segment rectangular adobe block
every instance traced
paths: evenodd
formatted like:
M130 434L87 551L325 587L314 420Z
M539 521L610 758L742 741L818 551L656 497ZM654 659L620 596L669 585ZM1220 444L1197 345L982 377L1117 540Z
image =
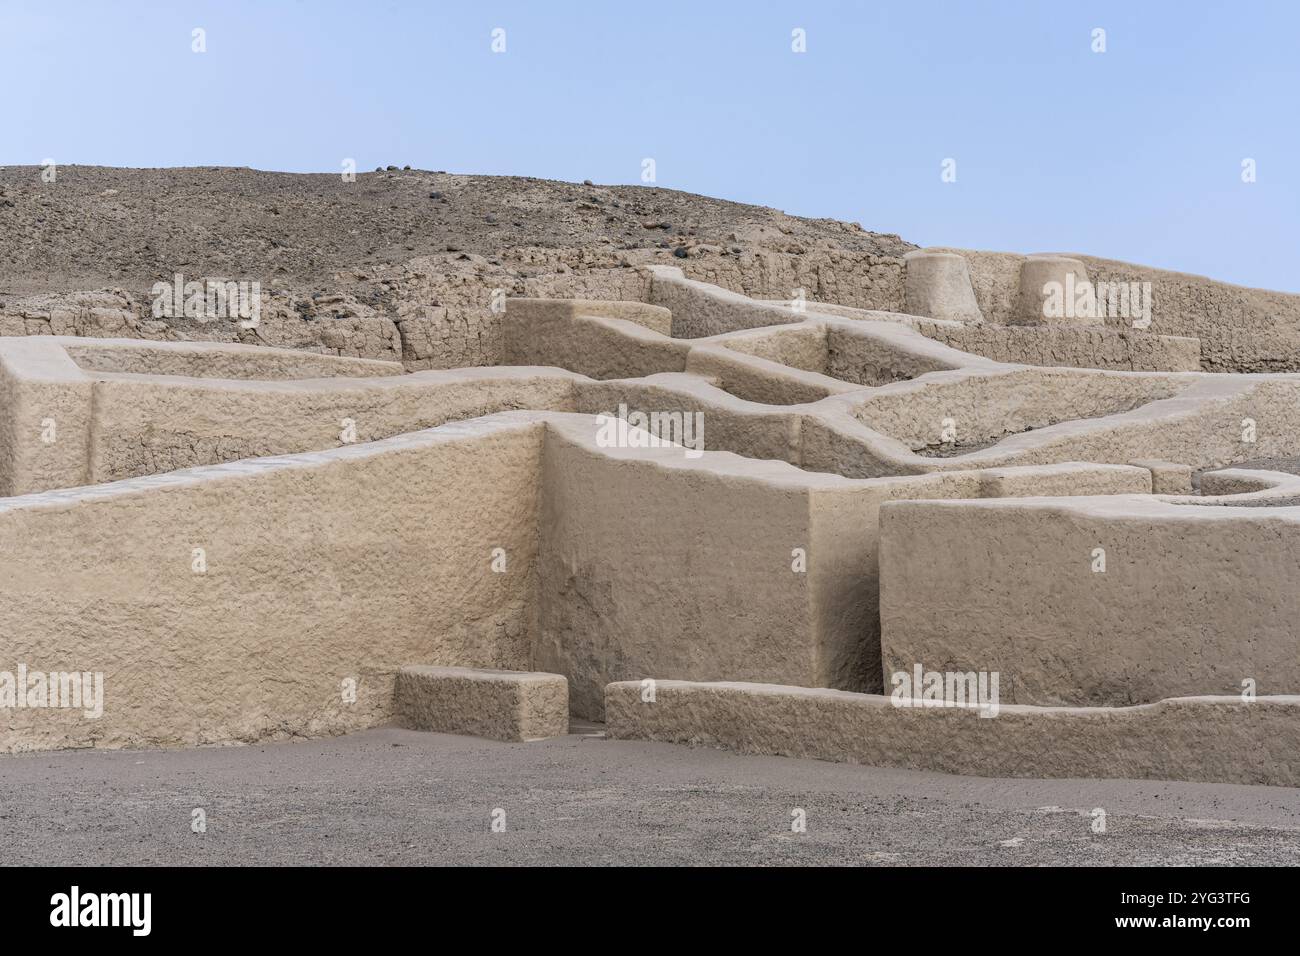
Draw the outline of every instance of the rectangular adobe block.
M1193 493L1192 478L1193 469L1190 465L1160 460L1134 460L1130 464L1148 469L1152 478L1152 490L1153 494L1189 495Z
M395 691L395 707L401 724L411 729L478 736L507 741L533 740L567 734L569 719L567 679L560 675L547 673L416 665L408 665L399 670Z

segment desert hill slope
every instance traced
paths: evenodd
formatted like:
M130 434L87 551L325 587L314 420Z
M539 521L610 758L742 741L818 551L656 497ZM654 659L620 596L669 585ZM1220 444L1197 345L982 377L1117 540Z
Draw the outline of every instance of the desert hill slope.
M754 295L783 298L804 287L808 296L868 307L900 306L899 257L914 247L895 236L867 232L855 224L798 218L773 210L654 187L596 185L397 169L358 174L352 183L335 174L290 174L238 168L125 169L69 165L58 168L55 183L43 182L40 166L0 167L0 334L62 333L250 341L377 357L403 357L412 368L493 362L496 335L489 308L492 292L593 297L632 296L644 276L634 267L651 261L681 265L688 274ZM188 278L257 281L268 298L269 319L254 336L220 324L151 317L149 289L179 273Z

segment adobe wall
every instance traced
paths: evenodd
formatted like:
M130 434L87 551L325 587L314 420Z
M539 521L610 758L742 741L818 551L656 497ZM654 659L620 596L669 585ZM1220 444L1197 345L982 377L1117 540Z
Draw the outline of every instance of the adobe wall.
M592 419L552 424L544 456L536 669L567 675L573 714L599 720L603 707L603 689L608 681L664 673L707 679L739 674L748 679L836 686L861 686L867 679L870 635L875 629L861 601L832 619L823 612L830 576L856 596L869 591L868 556L875 534L865 510L848 507L842 496L852 484L832 476L804 474L780 462L759 462L716 451L692 460L680 448L628 449L596 447ZM795 548L806 556L798 570Z
M395 322L345 295L329 294L287 298L263 293L256 328L244 328L240 321L214 316L161 320L152 318L152 297L111 288L94 291L41 293L0 300L0 336L82 336L90 338L132 339L165 345L179 340L288 349L308 353L398 362L402 359L402 342Z
M854 386L817 372L806 371L765 358L736 351L724 344L694 346L688 356L686 371L713 381L722 389L739 398L759 404L776 406L814 403L834 394L854 391Z
M0 496L54 488L89 484L91 396L91 382L61 347L52 346L48 337L6 338L0 351Z
M0 606L0 624L15 659L35 669L103 671L107 682L106 718L89 722L66 712L14 710L0 746L8 749L198 743L335 732L386 720L392 674L404 663L546 669L570 679L576 715L599 716L606 679L646 673L701 679L724 676L872 688L880 671L876 602L876 512L890 497L1147 490L1151 473L1141 468L1088 466L959 473L863 482L719 452L688 459L683 448L603 448L594 417L515 411L374 442L0 500L0 573L11 583ZM359 706L332 696L348 676L363 685ZM224 383L207 379L194 394L211 403ZM496 546L508 562L502 574L491 569ZM204 570L194 571L194 548L203 548ZM328 674L313 670L313 661L330 661Z
M895 707L890 697L820 689L737 682L709 683L654 680L654 702L646 702L639 682L612 683L606 690L606 732L609 737L717 747L749 754L767 754L990 777L1104 778L1180 780L1300 787L1300 696L1263 697L1246 704L1239 696L1182 698L1136 707L1052 708L1002 704L995 718L981 717L975 708Z
M798 441L798 449L771 455L808 469L860 478L1086 460L1119 463L1154 457L1199 468L1259 457L1294 453L1300 375L1258 377L1162 372L1125 372L1013 365L962 352L921 335L905 317L848 309L799 313L779 303L739 303L726 291L685 280L671 267L655 267L655 280L663 289L682 290L694 314L726 318L717 324L733 330L693 339L674 338L626 321L578 315L557 306L541 327L517 321L521 361L549 361L597 375L644 375L656 369L679 369L685 349L685 371L747 404L752 422L769 415ZM956 443L942 439L949 419L956 429ZM1026 332L1053 334L1058 327L1023 328ZM750 453L746 448L723 444L715 446ZM1066 329L1091 334L1092 326ZM762 325L785 317L789 323ZM1253 429L1256 441L1242 437Z
M347 377L376 377L402 375L404 370L400 363L227 343L215 348L206 343L156 343L55 337L79 368L90 371L244 380L278 380Z
M921 333L956 349L985 357L995 361L1047 367L1067 367L1141 371L1199 371L1201 367L1200 340L1191 337L1150 334L1103 327L967 325L918 319L911 323Z
M951 422L957 445L985 443L1062 422L1092 419L1123 413L1151 402L1176 397L1195 383L1195 379L1153 375L1130 375L1089 370L1054 371L1041 369L1000 370L996 373L962 372L902 384L870 394L855 406L854 413L864 424L917 450L940 445L946 421Z
M1280 372L1300 370L1300 295L1233 285L1198 276L1086 256L1082 257L1095 281L1151 281L1155 310L1151 330L1176 335L1200 337L1202 369L1215 372Z
M1204 469L1259 457L1283 457L1295 454L1300 415L1300 377L1197 376L1177 396L1157 398L1160 385L1182 380L1156 377L1134 387L1152 390L1152 401L1105 416L1106 406L1098 405L1095 418L1074 418L1036 427L1022 414L1010 415L1012 407L978 402L979 390L968 388L966 373L883 387L865 401L866 409L858 413L860 395L834 396L826 402L841 405L839 414L830 408L802 423L803 467L862 477L1074 461L1119 462L1156 458ZM1044 409L1061 406L1074 393L1087 397L1087 376L1152 373L1106 373L1072 369L1068 375L1054 377L1049 370L1024 371L1026 396L1040 389ZM986 445L978 443L936 456L937 440L926 454L913 450L928 434L941 439L945 417L954 421L959 442L972 431L962 422L977 424L976 433L996 442ZM1003 414L1008 430L998 437L982 427ZM1005 386L995 377L990 376L994 393ZM911 415L901 413L909 400L915 407ZM1014 407L1033 410L1021 397ZM904 441L889 434L887 430L902 431Z
M698 413L704 416L704 444L707 449L729 451L751 458L783 461L798 466L801 461L801 434L805 413L803 408L774 408L742 400L700 377L681 373L665 373L642 378L577 383L574 411L595 415L616 415L621 404L629 411Z
M568 676L573 714L599 720L602 688L610 681L657 675L694 680L735 679L880 691L877 515L882 503L899 497L963 498L984 495L1064 494L1150 491L1150 471L1135 467L1075 465L954 473L864 481L802 471L778 461L760 461L714 451L690 459L681 448L601 448L594 418L551 415L544 458L536 669Z
M880 546L880 516L884 505L897 500L934 500L1149 493L1151 486L1151 472L1137 466L1072 464L936 473L925 475L846 481L838 488L820 493L819 508L812 514L812 530L825 536L820 556L829 559L811 585L817 588L816 612L828 628L844 618L861 622L862 648L854 681L825 681L804 686L825 686L876 693L889 688L882 677L880 579L883 562ZM661 668L650 673L671 677L683 676ZM755 679L739 672L728 675L728 679Z
M793 325L780 326L754 332L741 332L727 338L726 343L727 348L795 369L810 372L825 374L829 361L829 350L826 330L822 327L805 323Z
M693 339L746 329L785 324L802 319L781 305L756 300L720 287L684 277L680 268L650 265L651 280L649 299L651 303L668 308L672 315L671 335L677 338Z
M94 412L90 470L92 481L101 482L226 461L326 449L353 442L366 442L511 409L566 410L572 405L574 377L552 369L472 369L446 372L420 372L394 379L255 383L209 380L176 380L104 374L93 385Z
M1257 694L1300 693L1300 656L1296 654L1295 621L1300 618L1300 595L1292 584L1300 575L1300 508L1217 507L1137 496L1121 496L891 503L880 510L881 641L885 675L921 664L941 670L1000 672L1002 700L1021 704L1117 706L1197 694L1241 694L1246 679L1253 679Z
M403 375L399 365L207 343L145 345L123 341L33 337L0 341L0 496L76 487L226 461L328 449L350 442L365 442L509 409L570 410L576 376L557 369L476 369ZM282 379L208 378L236 370L245 351L260 353L250 367ZM97 370L76 364L75 357L92 366L135 370L155 367L204 373L204 377ZM295 378L323 371L340 372L331 378ZM374 370L378 377L356 377Z
M602 309L599 315L578 301L521 299L510 300L502 318L503 364L560 367L597 379L633 377L685 369L689 343L672 340L667 334L670 319L666 310L638 303L619 303L619 308Z
M1205 475L1201 507L1151 500L1150 489L1188 486L1192 466L1294 453L1300 428L1300 376L1228 376L1027 368L958 352L891 318L858 318L756 303L660 268L653 279L678 311L641 303L523 302L505 312L512 358L560 365L391 374L395 367L312 357L258 356L260 381L234 377L241 358L226 346L162 347L48 338L0 341L0 478L25 491L64 490L0 500L0 574L21 576L0 620L17 635L16 658L31 668L105 670L124 724L14 710L3 747L209 742L334 732L391 717L392 678L400 665L486 666L559 672L570 682L575 715L600 717L607 683L624 679L743 680L878 692L901 655L938 668L1004 669L1003 698L1103 700L1240 691L1199 685L1216 662L1221 676L1245 663L1289 680L1300 668L1278 669L1291 603L1257 616L1255 605L1285 577L1288 554L1255 547L1256 537L1276 538L1294 482L1250 475ZM1148 577L1106 605L1131 631L1098 648L1084 591L1060 601L1055 540L1118 508L1119 546ZM1262 623L1264 643L1248 661L1185 629L1179 640L1143 639L1140 596L1162 586L1171 554L1182 558L1185 581L1276 572L1258 591L1169 591L1188 606L1174 625ZM704 452L603 443L593 414L619 409L705 414ZM1223 551L1128 525L1146 508L1163 523L1195 511L1232 520ZM985 505L997 516L969 527L937 516L921 544L882 545L882 530L902 508L925 513L945 501L966 522ZM971 563L1003 549L1022 563L996 582L977 581L959 603L947 597ZM334 661L360 672L365 701L332 703L342 676L314 674L302 661ZM946 416L956 422L956 455L931 447ZM1010 614L1026 627L1010 648L996 643ZM896 623L894 659L882 654L881 619ZM176 689L153 676L179 672L203 687ZM45 442L39 427L52 408L59 439ZM1221 606L1197 618L1194 601L1209 592ZM1042 496L1103 495L1077 507ZM153 472L170 473L89 488L75 486ZM1031 644L1044 619L1058 644ZM1039 592L1027 592L1014 574L1039 575ZM203 547L208 568L195 575L192 548ZM1036 747L1050 732L1036 730L1019 740ZM305 676L275 677L294 660ZM1002 653L991 665L958 657ZM695 339L665 334L724 329ZM509 569L492 570L498 545ZM1125 675L1148 666L1146 684ZM356 445L339 435L349 419Z
M391 720L394 676L403 664L418 663L527 669L543 424L525 412L362 445L303 455L214 466L103 486L0 500L0 577L6 584L0 619L9 670L20 661L31 670L104 672L104 710L99 720L71 710L6 708L0 726L0 749L186 745L336 733ZM492 548L504 548L507 571L494 573ZM356 680L356 703L345 702L343 681ZM195 573L194 548L203 549L206 568Z
M1131 323L1010 325L995 323L1021 319L1016 312L1020 281L1019 267L1026 257L1012 257L999 280L1005 287L998 287L1008 301L986 322L976 303L965 258L954 253L920 249L904 257L909 286L918 292L902 306L906 311L854 308L826 301L807 302L807 315L819 317L833 316L863 322L890 322L910 327L930 339L966 353L999 362L1049 367L1073 367L1128 371L1197 371L1201 369L1200 341L1194 337L1163 335L1132 327ZM771 300L768 304L789 307L789 301ZM863 384L884 384L880 380Z
M293 301L265 295L258 329L244 330L230 322L162 322L149 320L147 301L115 291L32 296L0 308L0 335L123 336L155 341L179 338L249 344L401 362L410 370L492 365L506 361L503 316L490 308L497 292L534 297L648 300L684 313L679 336L694 337L746 326L754 314L743 303L770 298L787 301L802 289L812 310L906 312L904 257L812 249L731 256L708 253L680 260L680 268L653 264L653 256L612 250L520 248L508 253L518 272L457 256L410 260L375 277L392 303L392 314L382 314L346 295L322 295ZM1189 369L1190 344L1162 337L1200 338L1198 366L1208 371L1300 371L1300 295L1240 287L1202 277L1077 254L1094 281L1150 281L1154 292L1154 318L1147 335L1117 335L1115 329L1096 329L1092 335L1043 330L1007 335L1000 331L958 332L927 325L925 331L957 347L1001 361L1141 370ZM928 253L958 253L966 259L973 293L986 324L1005 325L1015 314L1022 254L934 247ZM690 282L711 283L735 296L731 304L692 311ZM669 288L655 278L664 271L680 274L686 284Z
M789 254L763 252L757 255L684 260L682 269L689 278L717 285L753 298L790 297L796 289L804 289L809 300L823 300L857 308L902 311L905 299L904 289L905 275L902 255L877 255L836 250L805 249Z
M812 312L798 324L767 329L743 330L700 342L692 352L715 353L718 346L763 360L771 378L801 372L816 375L822 393L829 394L858 387L873 387L914 378L929 372L956 369L980 360L936 345L903 327L885 322L849 322ZM687 366L702 367L696 360Z

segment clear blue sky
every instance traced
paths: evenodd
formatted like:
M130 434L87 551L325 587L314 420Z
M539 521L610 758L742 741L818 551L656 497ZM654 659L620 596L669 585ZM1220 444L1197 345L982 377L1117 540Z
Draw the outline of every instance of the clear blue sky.
M652 2L310 2L306 0L114 2L0 0L0 164L57 162L127 166L240 165L287 171L339 171L343 157L355 157L362 171L388 163L463 172L635 184L644 156L656 159L658 185L777 207L795 214L846 219L920 243L1018 251L1078 251L1200 273L1239 283L1300 292L1300 5L1294 2L873 2L656 0ZM193 28L206 29L207 53L190 52ZM791 30L806 30L807 53L791 52ZM506 30L506 53L491 52L491 30ZM956 159L957 182L941 182L941 162ZM1241 162L1256 160L1257 182L1242 183ZM1105 28L1107 52L1093 53L1091 32Z

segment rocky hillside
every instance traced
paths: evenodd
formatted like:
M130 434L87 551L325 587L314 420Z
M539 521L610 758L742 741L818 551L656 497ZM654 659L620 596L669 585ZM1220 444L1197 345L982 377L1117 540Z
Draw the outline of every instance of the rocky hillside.
M499 346L492 294L633 298L644 292L643 263L678 264L690 275L759 297L788 297L799 287L811 298L870 308L901 308L901 255L915 247L896 236L867 232L856 224L788 216L782 212L658 188L577 184L524 178L468 176L391 167L344 181L340 175L272 173L240 168L127 169L65 165L52 183L43 181L41 167L0 167L0 334L72 334L242 341L377 358L402 358L412 369L496 362ZM153 317L150 288L180 273L188 280L257 281L263 292L261 323L253 330L216 318Z

